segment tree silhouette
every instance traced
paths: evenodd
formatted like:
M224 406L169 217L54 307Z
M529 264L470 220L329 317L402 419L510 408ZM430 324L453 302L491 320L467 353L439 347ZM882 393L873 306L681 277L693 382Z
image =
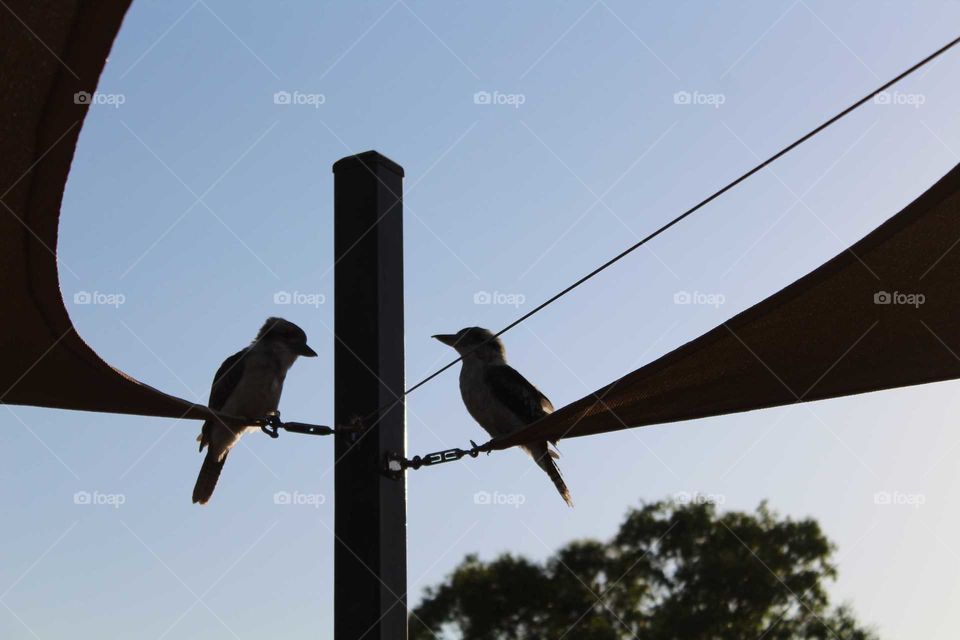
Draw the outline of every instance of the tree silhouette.
M755 513L720 512L710 503L679 504L673 501L652 503L629 511L617 535L607 543L587 539L567 544L542 564L506 553L487 563L469 554L444 582L429 589L409 620L412 640L453 637L465 640L620 640L636 638L643 640L781 640L794 639L867 640L877 637L857 622L848 608L831 606L823 584L837 575L830 561L834 548L814 520L781 519L762 503Z

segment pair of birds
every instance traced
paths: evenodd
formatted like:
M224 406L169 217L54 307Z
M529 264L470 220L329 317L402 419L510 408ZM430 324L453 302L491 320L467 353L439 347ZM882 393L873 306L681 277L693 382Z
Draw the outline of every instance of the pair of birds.
M507 363L503 343L487 329L470 327L453 334L431 336L456 350L462 358L460 388L463 401L472 417L493 437L514 432L552 412L554 408L548 398ZM221 413L244 418L260 418L277 409L286 373L299 356L314 357L318 354L308 346L305 332L298 326L281 318L268 318L251 344L223 362L213 380L208 407ZM211 497L228 454L245 432L259 429L255 426L228 427L220 421L207 420L198 437L201 453L206 446L207 452L193 492L193 503L206 504ZM573 506L569 491L555 461L560 455L545 441L523 447L550 478L566 503Z

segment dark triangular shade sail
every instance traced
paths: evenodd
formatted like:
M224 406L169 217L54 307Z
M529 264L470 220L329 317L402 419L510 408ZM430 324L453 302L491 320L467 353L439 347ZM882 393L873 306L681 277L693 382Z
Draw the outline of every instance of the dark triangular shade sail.
M56 256L58 223L63 191L88 101L74 98L78 92L94 93L108 53L130 0L63 1L7 0L0 12L0 137L0 266L0 286L5 310L0 316L0 402L60 408L174 417L203 418L212 415L208 408L156 391L104 363L75 332L60 293Z
M489 445L498 450L522 443L582 436L642 426L679 421L945 380L960 378L960 245L960 165L912 203L865 238L808 275L700 337L512 435L493 440Z

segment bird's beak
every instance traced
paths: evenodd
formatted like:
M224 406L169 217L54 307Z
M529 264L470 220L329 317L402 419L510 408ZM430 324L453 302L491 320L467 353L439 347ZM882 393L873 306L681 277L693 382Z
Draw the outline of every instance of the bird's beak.
M307 357L317 357L318 354L311 348L306 344L304 344L299 352L298 351L299 355Z
M457 339L456 334L439 334L437 335L433 335L432 338L436 339L447 346L454 347L456 343Z

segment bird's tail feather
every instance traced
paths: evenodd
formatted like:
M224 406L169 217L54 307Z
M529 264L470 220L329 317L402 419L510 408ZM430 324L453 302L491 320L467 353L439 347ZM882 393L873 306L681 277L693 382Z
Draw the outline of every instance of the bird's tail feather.
M570 508L574 507L573 502L569 490L555 461L556 458L544 443L542 449L536 451L534 457L538 465L547 473L563 499Z
M218 456L209 448L201 468L193 491L192 502L204 505L209 501L216 486L227 456L227 452L224 452L222 456Z

